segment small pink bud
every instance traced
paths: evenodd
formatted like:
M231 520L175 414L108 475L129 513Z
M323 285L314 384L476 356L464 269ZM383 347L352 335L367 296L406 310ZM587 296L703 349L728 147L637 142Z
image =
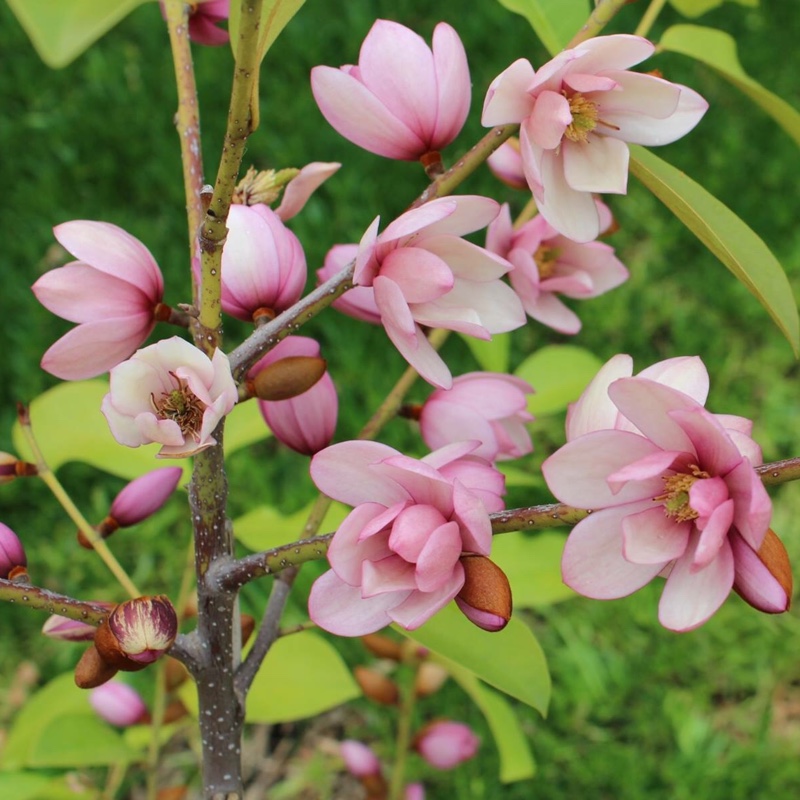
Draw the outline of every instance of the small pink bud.
M469 620L482 629L493 632L503 629L509 621L512 611L512 598L510 585L506 576L501 569L486 557L477 555L465 555L460 560L465 572L465 583L455 599L459 608Z
M83 622L58 615L51 615L46 621L42 628L42 633L51 638L66 641L93 641L97 627ZM113 608L113 604L95 603L98 605L106 605L109 609Z
M146 707L140 695L131 687L121 682L112 680L92 690L89 701L95 712L103 719L113 725L120 727L126 727L144 721L148 715Z
M345 740L340 743L340 754L345 764L346 769L355 777L361 778L380 775L381 771L380 762L372 749L366 745L356 740Z
M471 758L476 754L480 741L470 728L465 724L457 722L441 720L431 723L422 729L415 739L414 747L431 766L441 770L448 770Z
M164 595L149 597L140 597L118 604L98 629L95 638L95 645L102 658L112 666L125 671L134 671L143 668L163 655L171 646L177 634L178 622L176 613L169 599Z
M180 467L167 467L157 469L135 479L122 489L111 505L110 516L114 518L120 527L127 527L137 524L152 515L164 505L177 487L183 472Z
M423 784L416 781L415 783L407 784L405 788L405 793L404 800L425 800L425 792Z
M487 158L487 164L494 175L501 181L512 188L526 191L528 187L523 168L518 137L511 137Z
M20 572L16 568L27 566L27 560L25 552L21 542L12 529L0 522L0 578L8 578L12 577L12 571L15 575Z

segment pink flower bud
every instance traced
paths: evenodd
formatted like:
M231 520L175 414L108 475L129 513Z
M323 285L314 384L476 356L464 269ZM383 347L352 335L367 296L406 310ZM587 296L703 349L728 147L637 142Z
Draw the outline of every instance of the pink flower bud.
M95 646L103 660L117 669L132 671L140 669L155 661L170 648L177 634L178 622L176 613L169 599L163 595L149 597L141 597L126 601L116 606L109 616L99 627L95 636Z
M466 724L444 720L431 723L424 728L417 736L414 743L415 748L430 765L441 770L448 770L471 758L476 754L480 741L470 728Z
M126 727L142 721L148 717L146 706L137 691L126 684L116 681L110 681L90 691L89 701L93 709L102 719L111 724L120 727Z
M228 19L230 0L194 0L189 3L189 19L188 26L190 39L195 43L210 46L218 46L226 44L229 40L229 32L219 27L219 23ZM166 18L163 0L160 1L162 17Z
M425 792L423 784L416 781L415 783L407 784L405 788L405 793L404 800L425 800Z
M83 622L58 615L51 615L46 621L42 628L42 633L51 638L66 641L93 641L97 627ZM109 609L113 608L113 604L99 603L95 603L98 605L106 605Z
M307 271L305 256L300 242L271 208L262 204L250 206L233 204L227 220L228 234L222 253L222 308L228 314L244 321L251 321L261 315L275 316L295 303L300 297L305 286Z
M526 382L514 376L484 372L474 372L455 378L451 390L438 389L430 396L421 410L420 419L421 434L426 443L432 450L457 441L478 440L482 444L471 454L491 461L517 458L532 451L532 443L525 424L534 418L527 410L527 394L534 391Z
M12 529L0 522L0 578L7 579L16 568L25 568L27 565L27 558L21 542Z
M381 774L380 762L372 749L366 745L356 740L345 740L340 743L340 754L345 764L346 769L355 777L362 778Z
M326 447L330 442L335 430L338 412L338 397L332 380L327 372L310 389L292 398L278 401L259 401L259 408L269 428L280 441L299 453L311 455ZM249 374L253 376L266 367L282 359L296 356L317 357L321 354L318 342L306 337L295 336L286 338L254 365Z
M140 241L119 227L103 222L78 220L64 223L53 229L60 244L76 256L78 260L48 272L33 284L32 289L40 303L53 313L78 325L49 348L42 358L43 369L64 380L81 380L102 374L126 359L146 340L155 325L156 309L163 296L163 279L159 268L149 251Z
M415 160L452 142L463 126L471 102L471 86L466 54L457 33L447 23L441 23L434 29L432 49L413 31L395 22L380 19L374 23L361 47L358 66L347 65L337 69L325 66L314 67L311 74L312 91L321 112L338 133L366 150L392 159Z
M512 596L509 582L504 572L490 560L483 556L470 554L462 557L461 561L465 575L465 582L455 601L458 607L471 622L482 629L492 632L502 630L510 619L512 611Z
M152 515L164 505L176 488L183 472L180 467L166 467L157 469L135 479L122 489L111 505L110 514L120 527L128 527L137 524Z
M525 176L520 151L519 139L512 136L487 158L487 164L492 172L500 181L513 188L523 190L529 189Z

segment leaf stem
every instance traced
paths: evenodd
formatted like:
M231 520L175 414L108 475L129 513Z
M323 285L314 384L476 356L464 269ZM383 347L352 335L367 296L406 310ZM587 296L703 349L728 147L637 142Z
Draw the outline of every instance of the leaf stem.
M416 700L415 681L413 677L404 681L402 689L402 701L399 712L397 730L395 742L395 755L389 791L388 800L401 800L404 786L408 751L410 746L413 712Z
M666 4L667 0L652 0L641 19L635 31L635 35L643 37L647 37L653 24Z
M569 49L575 47L585 41L598 35L620 10L624 6L630 1L628 0L599 0L586 22L579 30L567 45L565 49Z

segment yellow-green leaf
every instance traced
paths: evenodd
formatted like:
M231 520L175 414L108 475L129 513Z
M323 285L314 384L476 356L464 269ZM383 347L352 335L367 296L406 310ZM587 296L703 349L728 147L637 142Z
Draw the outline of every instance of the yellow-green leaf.
M9 5L30 39L41 59L51 68L61 68L69 64L122 19L146 0L8 0Z
M682 24L669 27L663 35L659 44L660 48L689 56L711 67L750 98L777 122L796 143L800 146L800 112L780 97L770 91L746 74L739 61L735 40L728 33L715 29L696 25Z
M686 175L640 146L631 146L631 172L689 228L712 253L745 285L764 307L788 340L796 355L800 355L800 324L791 286L780 264L760 237L726 206Z
M692 18L698 17L722 5L727 0L671 0L671 5L680 13L685 16ZM732 0L742 6L755 7L758 5L758 0Z
M234 520L233 527L236 539L249 549L255 551L267 550L304 538L303 529L312 507L311 504L291 514L283 514L273 507L264 505L256 507ZM324 520L323 532L334 531L349 512L349 507L333 502Z
M537 35L552 56L563 49L585 23L590 13L589 3L585 0L499 0L500 4L509 10L525 17L533 28Z
M306 1L304 0L264 0L259 25L259 41L258 45L259 61L263 60L266 53L288 23ZM231 44L235 55L241 16L241 5L234 0L231 4L230 10L229 27Z

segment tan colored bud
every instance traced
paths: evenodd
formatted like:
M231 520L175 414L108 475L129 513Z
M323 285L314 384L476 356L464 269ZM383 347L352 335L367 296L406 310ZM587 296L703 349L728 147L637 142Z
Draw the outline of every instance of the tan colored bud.
M382 634L369 634L361 637L361 640L367 650L373 655L378 658L389 659L397 661L402 661L402 648L401 643Z
M385 705L395 705L399 697L399 690L396 684L388 677L372 669L361 666L356 666L353 671L354 677L366 697L378 703Z
M787 599L787 611L790 607L793 589L793 577L788 554L782 541L772 529L768 529L767 533L757 554L767 568L786 593Z
M429 660L421 663L416 674L414 686L415 695L420 698L432 695L440 689L449 677L449 672L442 666L435 662Z
M511 616L512 610L512 598L510 585L504 572L488 558L478 555L464 555L460 560L465 572L465 584L455 599L459 608L471 622L487 631L498 631L505 627Z
M262 400L271 401L278 401L290 399L306 392L320 380L325 373L327 364L323 358L307 356L290 356L272 363L260 370L256 376L247 382L248 391Z
M103 659L94 645L90 645L81 657L75 669L75 682L78 687L84 689L95 688L105 683L115 675L118 670Z

